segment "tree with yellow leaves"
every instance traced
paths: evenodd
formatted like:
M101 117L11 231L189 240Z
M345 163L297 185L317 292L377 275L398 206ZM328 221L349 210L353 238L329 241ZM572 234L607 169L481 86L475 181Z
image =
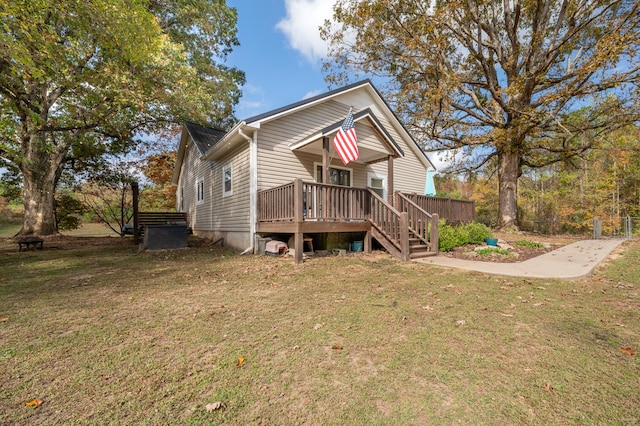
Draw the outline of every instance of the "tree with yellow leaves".
M538 168L586 154L599 134L638 120L638 102L640 82L640 1L566 0L464 0L440 1L404 0L338 0L334 9L334 20L326 22L320 33L331 45L329 58L324 65L330 82L343 82L355 72L387 78L388 84L385 90L396 109L427 149L458 153L451 169L477 169L490 164L496 168L499 182L499 226L503 228L517 227L517 186L523 167ZM588 113L578 120L570 113L588 105ZM596 137L582 138L586 131Z

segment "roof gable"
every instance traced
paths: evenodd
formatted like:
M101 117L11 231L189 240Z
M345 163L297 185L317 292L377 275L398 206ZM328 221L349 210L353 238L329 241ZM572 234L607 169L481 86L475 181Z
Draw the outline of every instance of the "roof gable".
M194 143L201 155L205 153L225 136L227 132L222 130L204 127L190 122L185 122L184 125Z
M393 147L400 156L404 156L404 152L398 144L384 127L370 108L369 107L352 115L355 123L366 117L382 135L387 142ZM332 125L322 129L322 136L327 135L336 131L342 126L344 120L340 120Z
M242 123L251 128L255 129L259 129L263 123L274 120L302 109L308 108L333 98L341 97L349 92L353 92L357 90L364 90L370 95L372 100L401 135L402 137L406 139L414 153L419 156L426 165L435 169L423 150L396 115L389 105L372 83L370 79L366 79L304 100L245 119ZM387 139L388 133L380 124L380 120L371 114L367 116L377 129L384 135L384 139L390 142L394 150L398 153L399 145L392 139ZM371 108L364 108L366 109L354 114L354 117L360 113L366 114L366 110ZM404 155L400 149L400 156Z

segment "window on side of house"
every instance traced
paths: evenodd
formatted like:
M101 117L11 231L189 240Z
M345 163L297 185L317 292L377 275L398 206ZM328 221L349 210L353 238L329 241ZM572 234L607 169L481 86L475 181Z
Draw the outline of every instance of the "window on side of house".
M198 179L196 182L196 204L202 204L204 201L204 179Z
M229 196L233 194L233 185L232 181L233 175L233 171L232 164L228 164L223 167L222 173L223 193L223 197Z
M386 176L378 175L374 173L368 173L368 187L370 188L380 196L384 199L386 199Z

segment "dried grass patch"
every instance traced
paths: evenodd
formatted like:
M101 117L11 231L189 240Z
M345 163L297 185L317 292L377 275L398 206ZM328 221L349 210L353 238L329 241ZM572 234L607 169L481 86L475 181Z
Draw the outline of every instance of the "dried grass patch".
M108 240L59 240L57 249L17 253L12 244L0 243L0 318L0 373L3 384L0 395L0 424L172 423L229 424L624 424L640 417L640 364L637 358L618 349L640 347L640 327L638 303L640 245L632 243L594 277L580 281L501 279L480 274L457 272L415 263L401 263L384 254L313 258L297 267L290 258L243 256L202 243L181 251L139 252L126 241L116 238ZM24 405L31 400L43 401L37 408Z

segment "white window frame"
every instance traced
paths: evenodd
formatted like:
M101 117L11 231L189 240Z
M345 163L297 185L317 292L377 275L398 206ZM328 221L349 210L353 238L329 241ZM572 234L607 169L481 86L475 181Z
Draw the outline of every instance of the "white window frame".
M232 163L227 163L229 164L225 164L222 168L222 195L223 197L227 197L233 195L233 167ZM227 192L225 182L226 184L226 177L227 169L230 173L230 191L229 189Z
M354 182L354 173L352 168L330 165L329 168L332 169L336 169L340 170L349 171L350 175L350 181L348 187L353 187ZM322 163L316 162L314 162L314 166L313 177L314 181L318 183L322 183L317 180L318 176L317 175L317 169L318 167L322 167Z
M383 175L378 173L372 172L368 172L367 177L367 187L372 188L373 188L372 183L372 179L377 179L382 180L382 194L383 192L382 199L387 200L388 191L387 184L387 175ZM380 188L375 188L378 189Z
M196 180L196 186L195 190L196 194L196 205L200 205L204 203L204 178L201 178Z

